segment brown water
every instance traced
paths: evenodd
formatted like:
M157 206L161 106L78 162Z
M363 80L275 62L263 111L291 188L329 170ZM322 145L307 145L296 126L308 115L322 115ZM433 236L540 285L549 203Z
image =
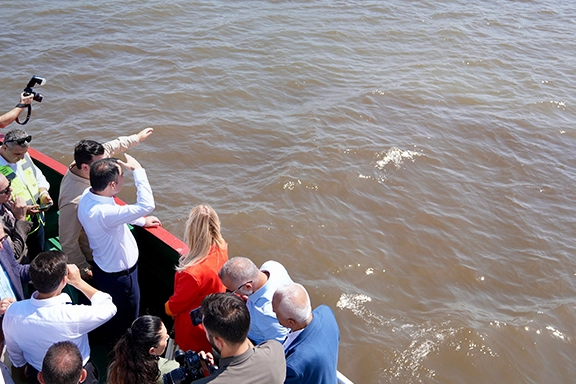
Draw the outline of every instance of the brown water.
M533 1L255 1L62 1L26 3L0 0L0 109L8 111L32 74L47 77L42 104L35 103L32 121L25 127L34 137L33 146L64 163L70 163L73 146L83 137L103 141L150 126L155 128L154 136L131 152L147 169L157 200L156 214L168 229L181 237L188 210L197 203L210 203L220 215L231 256L246 255L259 264L271 258L284 264L294 279L309 288L314 305L326 304L334 308L341 330L339 369L357 383L568 383L576 381L576 289L575 150L575 8L571 2ZM134 189L128 186L121 197L134 202Z

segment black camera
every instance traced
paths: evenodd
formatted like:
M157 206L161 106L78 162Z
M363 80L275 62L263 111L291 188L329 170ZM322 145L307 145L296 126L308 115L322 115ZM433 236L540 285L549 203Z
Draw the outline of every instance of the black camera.
M185 352L178 350L175 353L175 359L181 366L163 375L163 380L164 384L188 384L205 376L203 375L201 369L201 363L202 359L199 354L193 351L189 350Z
M42 102L43 96L43 95L33 90L33 87L37 85L41 86L45 84L46 83L46 79L42 77L35 75L34 75L29 82L23 92L24 92L24 96L34 95L33 100L38 102Z

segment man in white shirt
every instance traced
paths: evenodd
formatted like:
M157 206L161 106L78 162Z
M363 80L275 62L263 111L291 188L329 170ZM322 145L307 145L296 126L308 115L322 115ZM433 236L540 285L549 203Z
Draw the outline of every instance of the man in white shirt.
M113 157L146 140L153 132L153 128L146 128L137 134L122 136L102 144L92 140L81 140L74 149L74 161L69 167L61 182L58 205L59 209L59 238L62 249L67 255L69 262L77 265L81 271L83 278L92 278L91 265L87 262L92 260L92 252L88 240L77 215L79 201L84 191L90 187L89 173L91 164L99 159Z
M76 344L81 352L84 368L89 372L85 383L98 383L98 378L95 366L90 361L90 349L88 341L88 333L109 320L117 311L109 294L97 290L82 280L78 268L74 265L66 265L66 255L59 251L41 252L30 264L29 274L33 283L37 290L30 299L17 302L10 305L4 316L3 325L7 351L14 367L22 367L27 364L28 383L38 383L37 374L42 368L42 362L47 351L55 342L68 340ZM71 305L71 298L62 291L67 283L79 290L91 301L91 305Z
M11 184L12 192L13 197L21 197L26 203L28 207L28 215L27 220L32 222L33 225L26 242L28 249L28 261L33 259L38 253L44 250L44 214L37 209L39 204L51 204L52 200L48 192L50 185L40 170L33 162L28 152L32 136L20 129L14 129L5 134L3 143L0 147L0 171L8 180Z
M102 335L110 343L115 343L139 315L140 290L138 283L138 249L136 241L128 226L130 224L147 227L157 227L161 225L160 221L154 216L143 217L154 210L154 199L145 171L133 157L126 154L126 162L112 158L105 158L92 163L90 171L90 180L91 188L85 191L78 206L78 219L84 228L93 252L94 265L93 274L93 282L96 287L110 293L118 309L116 316L102 328ZM122 189L124 182L123 168L132 171L137 192L137 203L129 205L116 205L114 197Z
M247 298L246 304L250 313L251 321L248 336L256 345L268 340L274 339L282 343L290 330L279 324L272 307L272 299L276 288L293 282L285 268L279 263L275 261L268 261L263 264L260 269L250 260L244 257L234 257L224 264L219 273L219 277L228 290Z

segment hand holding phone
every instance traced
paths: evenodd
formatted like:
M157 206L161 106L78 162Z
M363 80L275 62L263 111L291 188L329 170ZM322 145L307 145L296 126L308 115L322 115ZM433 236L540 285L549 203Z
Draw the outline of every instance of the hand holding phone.
M201 311L201 307L194 308L196 309L191 310L190 315L192 323L195 326L197 326L201 324L203 319L203 315Z
M51 201L50 203L42 204L40 204L37 208L37 210L42 212L46 211L52 207L53 203Z

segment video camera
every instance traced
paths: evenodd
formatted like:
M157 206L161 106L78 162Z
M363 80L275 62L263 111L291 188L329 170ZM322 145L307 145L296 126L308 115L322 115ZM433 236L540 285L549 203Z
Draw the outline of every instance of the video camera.
M210 371L211 371L215 368L210 365L208 361L204 359L196 352L189 350L185 352L178 350L175 353L175 359L181 366L163 375L163 380L164 384L188 384L196 380L203 378L204 376L201 370L201 363L203 359L208 366Z
M26 87L23 91L24 92L24 96L34 95L33 100L38 102L42 102L43 98L43 95L33 90L33 87L37 85L41 86L46 84L46 79L42 77L35 75L34 75L28 83Z

